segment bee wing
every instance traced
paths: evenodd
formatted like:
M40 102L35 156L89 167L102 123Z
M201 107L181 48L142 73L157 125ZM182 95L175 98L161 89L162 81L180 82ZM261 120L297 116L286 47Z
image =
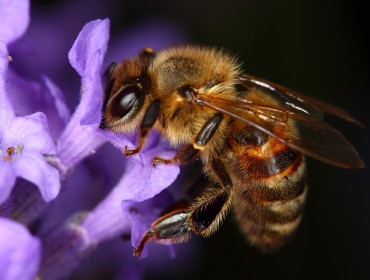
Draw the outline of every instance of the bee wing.
M198 94L198 103L216 110L248 124L279 140L283 143L301 152L324 162L341 167L350 168L362 168L364 164L359 155L352 145L346 140L342 134L323 121L323 115L322 111L303 100L297 98L283 92L272 90L267 90L263 87L254 87L248 86L246 90L233 95L221 93L212 95ZM346 119L349 118L341 116Z
M312 116L323 117L323 112L334 115L345 120L356 124L363 127L363 123L356 119L355 117L345 110L336 106L311 97L307 96L295 91L279 85L247 74L244 74L238 77L241 84L246 88L255 87L272 93L275 97L280 99L284 102L286 106L294 110L298 108L302 112L306 111Z

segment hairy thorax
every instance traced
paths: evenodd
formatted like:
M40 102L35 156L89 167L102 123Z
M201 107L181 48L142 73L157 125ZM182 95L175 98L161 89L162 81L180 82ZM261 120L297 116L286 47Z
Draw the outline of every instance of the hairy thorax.
M153 99L159 99L161 102L161 114L159 117L159 129L172 145L177 146L192 142L196 135L207 121L215 115L215 110L201 106L188 99L182 94L181 89L188 86L193 88L196 92L207 95L229 92L233 92L236 77L239 73L239 68L236 60L232 57L214 49L198 48L183 46L158 53L148 70L151 79L152 91L151 95ZM217 135L211 140L210 147L220 146L222 141ZM222 129L223 123L218 134L222 135L226 132Z
M169 95L174 93L180 86L191 85L197 88L211 88L217 85L221 85L225 88L232 88L235 82L235 78L239 72L239 68L238 64L234 58L218 50L205 48L198 48L183 46L184 47L173 48L159 53L148 70L152 79L157 84L153 85L159 95Z

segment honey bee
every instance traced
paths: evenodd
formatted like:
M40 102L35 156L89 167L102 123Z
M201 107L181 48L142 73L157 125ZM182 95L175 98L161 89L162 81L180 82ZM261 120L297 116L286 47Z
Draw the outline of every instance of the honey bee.
M191 232L207 237L217 230L232 205L241 230L251 244L266 252L275 251L288 241L300 223L307 193L305 155L336 166L346 168L363 168L364 164L356 150L338 131L323 121L324 112L332 114L354 123L361 124L347 112L332 105L307 97L278 85L243 73L239 64L234 57L218 49L193 46L181 46L166 49L157 53L150 49L145 49L136 57L125 60L119 64L111 63L105 74L106 80L104 94L103 113L100 128L125 133L138 129L138 144L133 148L126 147L123 152L127 157L140 152L144 145L149 131L154 128L178 150L174 157L168 159L153 157L153 164L185 164L199 157L203 164L203 170L212 183L188 207L177 209L166 214L156 220L142 238L138 247L134 249L134 255L140 255L146 243L152 240L165 244L184 242L189 239Z

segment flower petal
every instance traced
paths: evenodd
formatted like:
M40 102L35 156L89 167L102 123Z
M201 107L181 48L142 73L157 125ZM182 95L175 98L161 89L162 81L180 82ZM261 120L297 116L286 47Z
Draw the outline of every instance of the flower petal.
M150 213L143 213L136 211L132 211L132 203L129 201L125 201L122 205L123 212L128 216L130 220L132 225L131 234L131 243L134 248L138 247L140 242L146 231L150 228L151 224L151 220L154 220L154 218L150 217ZM145 246L142 251L140 257L141 258L146 258L148 255L148 250L147 246Z
M70 117L70 112L64 101L64 97L61 91L48 77L44 76L37 80L32 80L19 76L15 71L9 71L7 93L12 102L14 109L17 113L17 116L25 116L39 111L44 113L47 117L51 134L56 139L64 128Z
M1 20L0 33L0 39L8 44L20 37L26 30L28 26L30 18L30 9L29 0L19 0L15 1L11 0L2 0L0 3L0 16Z
M80 124L95 124L99 123L101 118L102 96L102 84L101 82L102 66L108 43L109 37L109 19L103 20L95 20L85 25L76 40L69 53L69 59L71 64L82 78L82 95L81 100L74 117L83 122Z
M160 165L154 168L151 162L152 158L144 160L144 168L133 163L130 167L129 174L125 174L122 179L118 184L118 186L122 186L122 193L118 197L122 200L129 200L135 202L140 202L148 199L153 197L169 186L177 177L179 173L179 167L174 165ZM166 158L170 158L173 153L169 152L163 152L158 156L162 156Z
M16 177L12 169L11 164L10 162L6 162L0 159L0 171L1 169L0 176L0 204L4 202L9 196L14 185L16 180Z
M47 76L43 76L42 79L47 90L47 92L52 98L54 102L55 109L56 109L60 118L63 122L65 124L67 123L70 118L71 114L64 100L64 97L62 92Z
M70 63L82 77L82 91L81 100L76 110L66 128L61 135L58 145L60 158L66 167L70 167L76 164L84 158L89 155L104 142L104 138L96 133L101 117L102 97L102 84L101 79L102 65L108 42L109 36L109 19L103 20L95 20L85 25L75 42L69 54Z
M164 209L174 204L174 198L166 189L157 195L151 199L140 203L136 203L132 201L127 200L122 202L122 210L125 216L127 216L131 222L131 243L133 247L138 247L139 244L146 231L150 228L152 223L160 216ZM144 249L141 254L141 258L145 258L148 254L147 246L144 246ZM170 251L172 248L170 245Z
M121 151L123 151L126 146L130 147L134 147L135 145L135 139L137 139L136 135L127 135L120 133L116 133L108 130L104 130L98 129L97 134L104 138L107 142L108 141ZM143 164L142 153L132 155L129 159L130 161L134 161L142 166L143 166ZM149 138L148 141L146 142L150 142Z
M143 162L144 166L135 162L131 162L126 171L119 182L110 193L87 217L84 224L92 238L102 241L117 236L123 232L129 230L128 220L131 221L129 210L130 206L134 203L143 201L153 197L169 186L176 178L179 173L179 166L162 166L155 169L151 163L151 153L148 158L144 152L143 156L144 160ZM170 152L167 152L166 155L174 155ZM141 226L141 224L136 225Z
M41 257L41 245L39 240L32 236L24 226L10 220L4 218L0 218L0 262L1 279L6 280L16 280L21 279L28 280L35 280Z
M3 141L4 141L3 145L8 146L13 146L22 145L24 149L29 150L33 150L43 154L56 154L56 149L55 145L49 134L46 117L43 113L39 112L25 117L18 117L10 124L4 135Z
M58 194L60 189L60 185L59 174L57 170L46 162L45 158L39 153L30 151L23 151L21 156L14 160L14 168L16 175L34 184L38 187L43 198L47 202L53 200Z
M59 155L61 161L66 168L70 168L77 164L83 159L88 156L95 153L96 149L97 149L106 141L101 136L96 133L96 128L89 126L81 126L77 125L73 128L70 122L68 126L63 133L58 143Z
M81 31L71 49L68 55L71 64L79 74L82 78L89 72L91 73L92 71L90 67L97 64L101 64L104 58L106 52L107 46L107 42L109 38L109 22L109 19L99 20L92 21L86 24ZM100 60L96 60L96 56L100 57Z

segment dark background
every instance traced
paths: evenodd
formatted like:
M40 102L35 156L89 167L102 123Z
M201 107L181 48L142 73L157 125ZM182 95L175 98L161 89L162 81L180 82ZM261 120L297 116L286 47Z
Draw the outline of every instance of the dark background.
M106 17L111 19L112 37L117 36L119 32L153 18L164 19L170 24L176 25L189 42L223 47L235 54L244 62L244 67L247 72L290 87L304 93L346 108L366 124L364 129L329 116L328 121L341 131L358 150L365 162L370 165L369 139L370 115L369 90L370 58L370 7L368 1L332 0L289 1L262 0L197 1L193 0L181 1L117 1L76 1L76 9L81 9L81 19L76 21L76 32L89 20ZM360 170L342 170L309 158L308 162L309 182L309 193L305 216L296 237L279 253L272 255L263 255L249 246L238 231L231 214L217 233L208 239L196 240L198 248L194 252L197 263L175 276L164 271L147 276L148 279L346 279L370 279L370 167ZM73 8L74 1L39 1L32 1L32 12L54 13L66 3ZM168 260L170 266L176 266L178 261ZM101 9L93 9L97 4Z

